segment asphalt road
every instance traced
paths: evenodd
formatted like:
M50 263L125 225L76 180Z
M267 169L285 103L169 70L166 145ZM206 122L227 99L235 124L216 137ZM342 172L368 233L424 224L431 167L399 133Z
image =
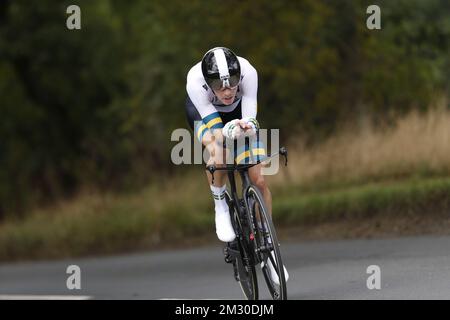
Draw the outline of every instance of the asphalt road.
M77 259L52 262L0 264L0 299L68 299L243 299L238 283L232 278L232 267L224 262L220 242L211 246L195 249L127 255L102 258ZM450 299L450 237L415 237L409 238L371 240L355 240L323 242L284 243L281 247L286 266L290 274L288 285L288 294L290 299ZM71 274L65 273L70 265L80 266L81 275L80 279L81 289L68 290L66 283ZM367 279L372 275L367 273L367 268L373 264L380 267L380 289L368 290ZM270 298L264 285L262 275L259 271L261 298L266 299Z

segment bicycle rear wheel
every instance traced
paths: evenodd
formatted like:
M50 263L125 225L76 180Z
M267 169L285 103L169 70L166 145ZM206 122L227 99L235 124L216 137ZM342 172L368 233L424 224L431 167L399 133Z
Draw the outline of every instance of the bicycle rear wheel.
M279 247L280 246L271 217L268 213L264 200L259 190L254 186L250 186L247 190L246 198L248 207L251 211L254 221L255 227L255 247L260 260L263 274L270 293L274 300L287 300L287 289L285 275L283 269L283 264ZM279 284L275 283L271 277L269 268L267 264L270 261L278 276ZM260 217L260 228L257 220L258 212Z
M241 222L238 211L235 207L227 190L226 193L226 199L230 212L232 222L237 238L238 249L240 253L232 264L237 270L239 284L243 293L247 300L258 300L258 286L255 266L249 263L248 256L248 246L243 236L245 227Z

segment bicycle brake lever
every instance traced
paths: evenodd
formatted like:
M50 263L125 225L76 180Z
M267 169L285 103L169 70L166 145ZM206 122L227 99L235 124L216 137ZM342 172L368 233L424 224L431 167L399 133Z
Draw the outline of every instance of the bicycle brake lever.
M288 156L287 158L288 153L286 148L285 147L281 147L279 153L285 157L285 166L287 166L288 160Z

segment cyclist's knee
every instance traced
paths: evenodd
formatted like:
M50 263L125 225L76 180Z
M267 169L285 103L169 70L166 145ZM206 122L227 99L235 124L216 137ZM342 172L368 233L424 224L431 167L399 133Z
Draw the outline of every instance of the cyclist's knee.
M260 175L256 177L254 183L261 191L266 190L268 188L267 183L263 176L261 175Z

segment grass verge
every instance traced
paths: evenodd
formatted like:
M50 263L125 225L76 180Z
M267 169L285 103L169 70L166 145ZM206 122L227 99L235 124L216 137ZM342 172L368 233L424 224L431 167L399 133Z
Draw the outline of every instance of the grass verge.
M423 214L432 215L450 211L450 178L431 178L429 179L415 179L399 181L383 182L354 186L345 186L341 188L329 189L318 192L302 192L294 187L284 191L282 196L274 202L274 212L279 222L285 224L309 224L365 218L370 218L376 215L391 216L419 215Z
M36 212L23 221L8 221L0 226L0 261L45 259L117 253L156 248L176 244L186 244L186 239L202 236L215 237L212 201L208 196L192 197L192 192L183 193L178 189L182 184L165 185L162 190L150 188L137 195L116 197L87 195L80 200L48 210ZM277 226L307 225L367 219L381 215L389 217L427 215L450 212L450 178L429 178L375 183L354 186L348 185L334 186L320 190L309 191L299 186L273 190L274 200L274 213ZM200 194L207 191L200 180L193 188L198 188ZM180 196L165 199L164 195L169 194L169 189Z

